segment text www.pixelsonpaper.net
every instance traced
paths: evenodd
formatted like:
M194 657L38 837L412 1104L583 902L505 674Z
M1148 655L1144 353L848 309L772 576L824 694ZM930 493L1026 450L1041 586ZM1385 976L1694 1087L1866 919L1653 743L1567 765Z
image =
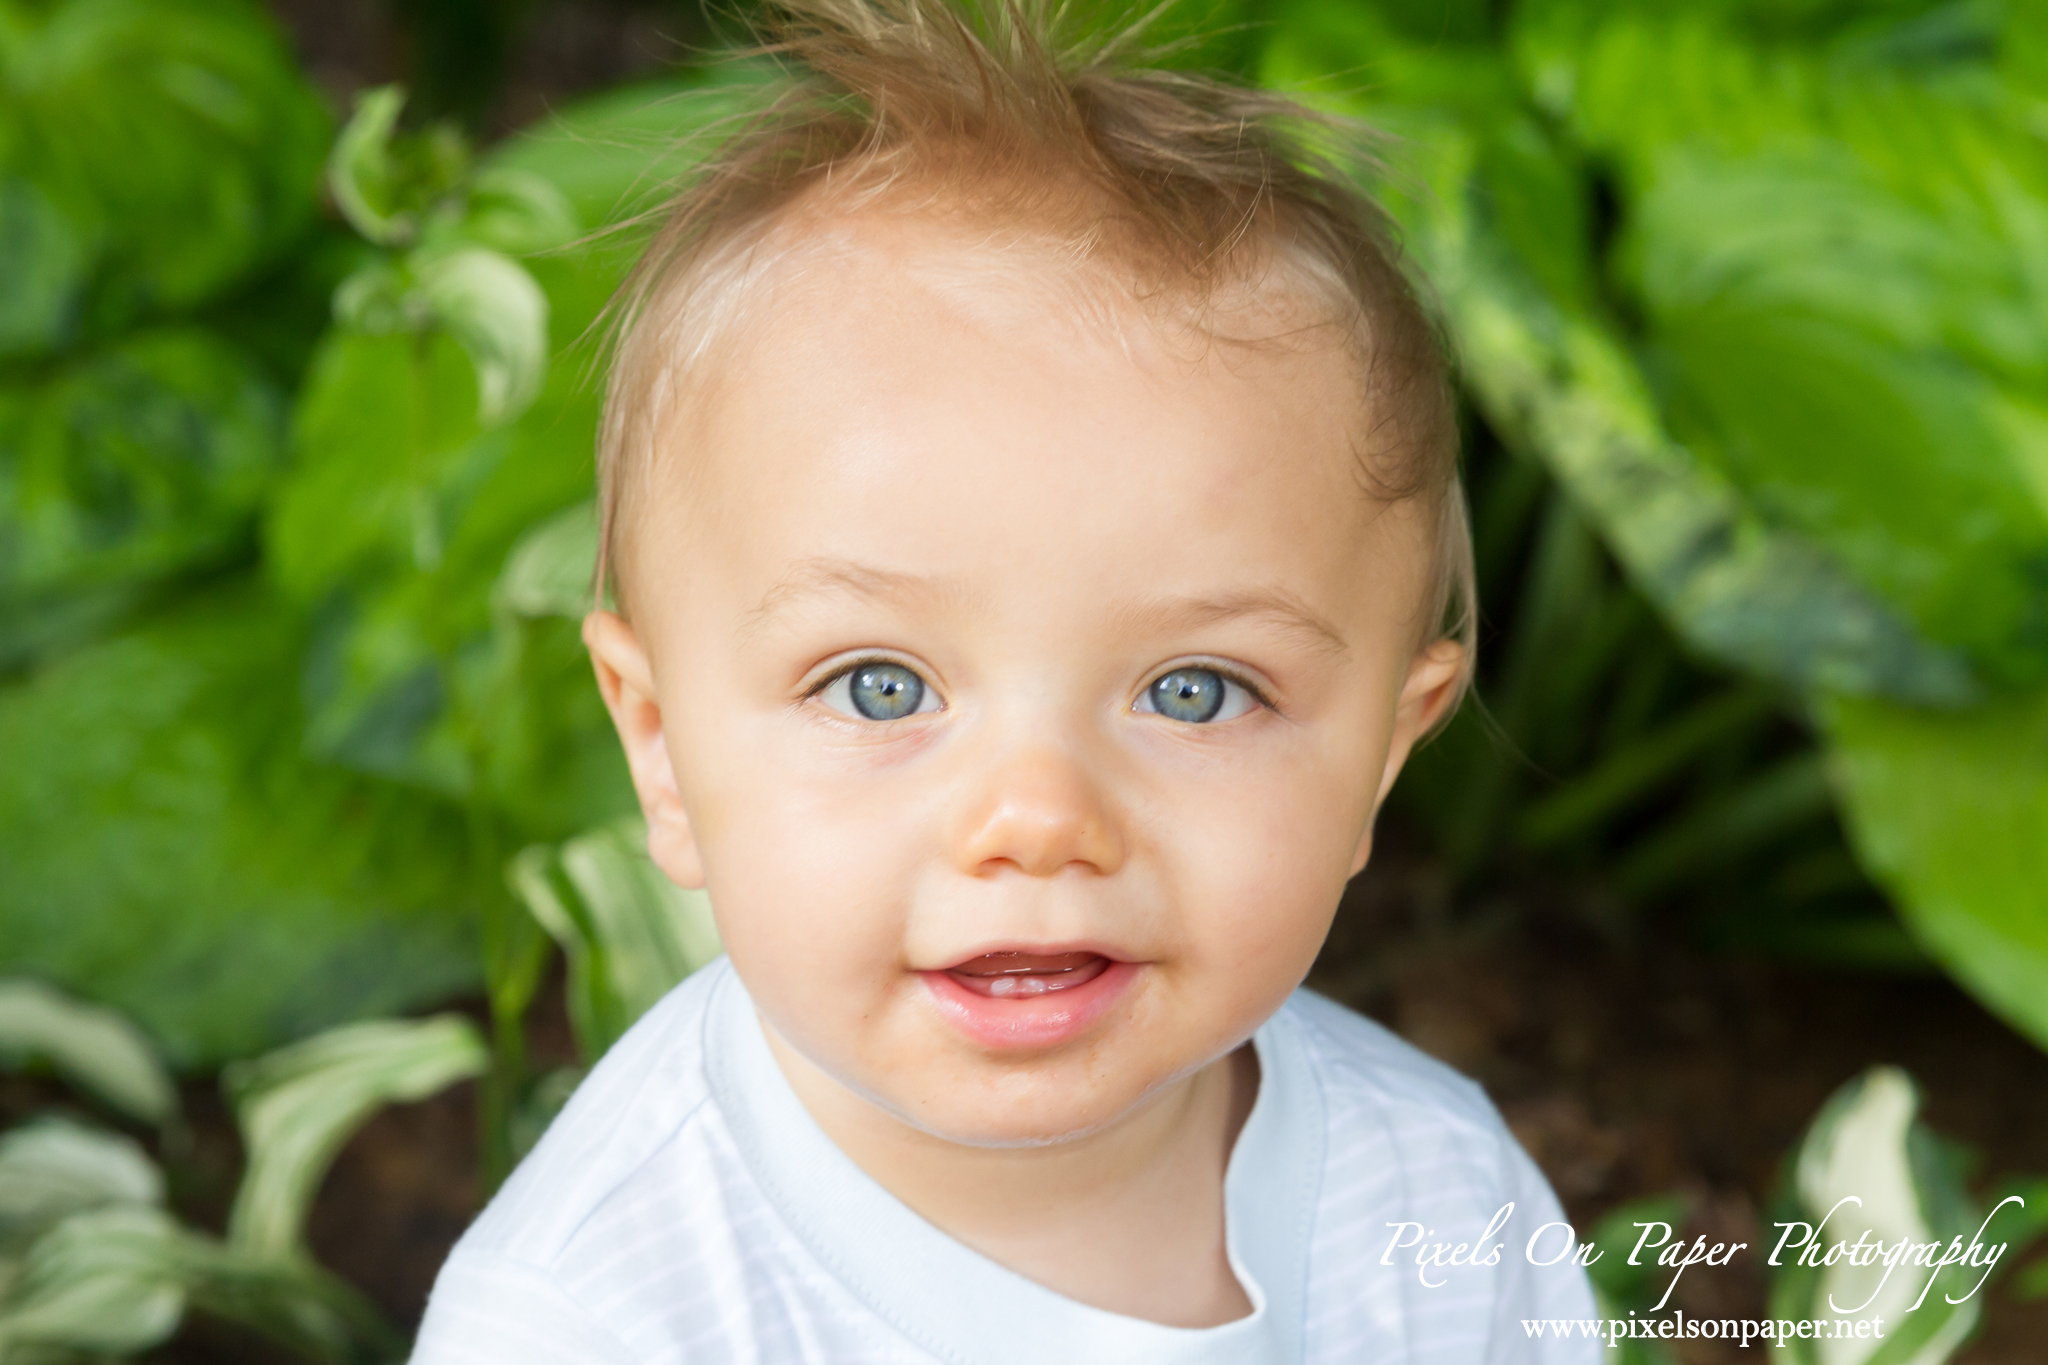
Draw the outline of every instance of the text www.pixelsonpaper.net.
M1883 1318L1850 1319L1846 1318L1790 1320L1776 1319L1693 1318L1681 1312L1672 1318L1580 1319L1523 1319L1522 1325L1528 1338L1597 1339L1613 1348L1628 1340L1716 1339L1733 1341L1742 1346L1773 1345L1783 1348L1790 1340L1881 1339L1885 1336Z

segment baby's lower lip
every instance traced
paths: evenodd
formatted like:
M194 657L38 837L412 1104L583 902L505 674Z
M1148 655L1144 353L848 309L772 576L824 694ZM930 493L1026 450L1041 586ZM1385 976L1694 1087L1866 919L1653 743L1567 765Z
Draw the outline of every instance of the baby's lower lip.
M1057 1047L1085 1035L1120 1000L1142 969L1142 964L1089 953L1044 956L990 954L949 968L922 972L932 1000L947 1021L978 1046L999 1051L1040 1050Z
M1017 952L997 952L971 959L948 970L948 976L973 993L992 998L1029 997L1077 987L1095 979L1110 965L1110 959L1096 953L1080 952L1042 956Z

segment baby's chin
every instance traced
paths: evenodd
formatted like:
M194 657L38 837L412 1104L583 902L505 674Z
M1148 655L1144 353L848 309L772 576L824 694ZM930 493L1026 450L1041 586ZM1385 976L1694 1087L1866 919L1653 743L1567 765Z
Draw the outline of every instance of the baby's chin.
M1216 1058L1117 1056L1115 1047L1097 1047L1030 1058L979 1059L947 1068L952 1078L940 1084L904 1085L900 1078L854 1079L851 1088L905 1124L929 1136L957 1145L992 1149L1048 1147L1085 1140L1135 1116Z

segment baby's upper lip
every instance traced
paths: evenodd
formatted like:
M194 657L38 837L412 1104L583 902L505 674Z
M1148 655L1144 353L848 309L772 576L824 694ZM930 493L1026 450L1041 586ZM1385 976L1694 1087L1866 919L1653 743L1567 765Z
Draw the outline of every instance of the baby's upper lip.
M1012 942L980 946L937 970L962 971L975 975L995 975L1010 972L1052 972L1077 969L1096 957L1119 961L1135 960L1130 953L1096 942L1031 943Z

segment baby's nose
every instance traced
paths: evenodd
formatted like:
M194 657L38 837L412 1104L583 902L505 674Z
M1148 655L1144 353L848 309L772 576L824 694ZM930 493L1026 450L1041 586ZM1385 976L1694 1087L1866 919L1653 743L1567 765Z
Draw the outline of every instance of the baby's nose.
M1104 875L1116 872L1124 860L1124 844L1119 824L1102 790L1083 766L1064 754L1041 750L1013 755L990 774L961 812L954 841L955 863L962 871L979 877L1010 867L1032 876L1050 876L1074 865Z

